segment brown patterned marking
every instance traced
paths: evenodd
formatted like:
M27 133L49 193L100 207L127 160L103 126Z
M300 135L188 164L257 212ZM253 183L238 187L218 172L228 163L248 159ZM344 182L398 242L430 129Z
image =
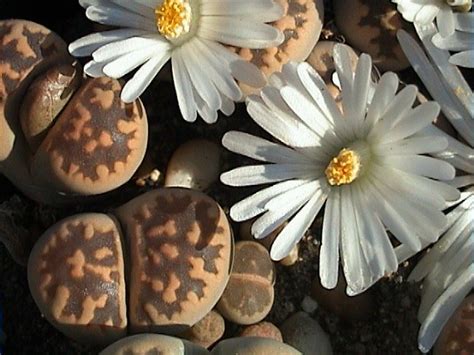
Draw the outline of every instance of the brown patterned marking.
M118 82L104 78L90 79L73 99L74 107L68 119L60 120L54 128L56 134L50 134L45 142L46 146L46 151L51 153L55 160L59 161L61 169L68 175L82 174L83 178L95 181L117 172L117 167L127 165L131 152L137 139L138 121L142 118L135 115L133 111L126 110L127 105L120 100L120 87Z
M49 241L42 250L37 264L39 268L37 272L40 279L39 288L43 303L50 305L52 314L57 322L71 324L105 324L110 323L114 326L121 326L124 320L120 316L118 311L120 307L117 297L119 293L120 274L121 272L118 268L118 258L122 258L116 246L117 238L113 230L101 232L96 230L90 233L91 225L75 221L69 223L51 237Z
M224 270L217 270L216 261L224 257L220 251L225 247L221 244L214 245L213 240L217 234L222 234L224 230L218 224L221 213L217 205L212 203L208 200L195 201L190 193L178 190L165 194L159 194L153 202L142 205L139 211L133 215L132 228L133 234L130 241L132 252L136 249L140 260L139 267L146 276L141 278L137 299L135 312L137 320L141 323L154 324L154 320L161 314L165 315L169 320L175 313L179 314L182 310L181 303L185 301L193 301L197 303L206 295L206 288L214 286L208 284L208 274L216 275ZM196 260L200 260L199 266ZM138 289L135 285L134 290Z
M38 66L44 65L48 65L64 57L67 53L66 45L63 40L43 26L30 22L22 20L5 20L0 22L0 102L4 101L8 95L18 88L23 80Z
M0 101L6 98L8 94L15 90L26 73L30 71L32 67L40 61L42 57L41 50L41 46L48 33L34 32L22 24L9 22L0 22Z

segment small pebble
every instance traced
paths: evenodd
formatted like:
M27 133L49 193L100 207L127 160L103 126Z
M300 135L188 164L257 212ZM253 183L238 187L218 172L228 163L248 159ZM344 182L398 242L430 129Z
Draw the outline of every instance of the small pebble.
M221 149L217 144L203 139L194 139L183 144L174 152L168 164L165 179L165 186L185 187L202 191L208 188L213 182L217 181L220 170L220 163Z
M317 303L313 298L309 296L305 296L303 300L302 299L301 307L306 313L311 314L318 308L318 304Z
M305 312L298 312L286 320L284 322L280 328L285 342L305 354L318 355L328 355L332 354L332 347L328 336L318 323Z

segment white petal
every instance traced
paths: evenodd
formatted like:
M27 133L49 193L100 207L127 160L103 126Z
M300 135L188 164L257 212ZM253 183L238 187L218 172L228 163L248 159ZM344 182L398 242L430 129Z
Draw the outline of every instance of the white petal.
M124 27L146 30L152 33L157 33L157 28L154 20L150 18L147 18L124 9L117 6L112 7L112 4L106 7L100 6L92 6L87 8L86 15L90 20L106 25Z
M164 64L169 60L170 56L169 52L164 51L158 55L152 58L139 69L135 74L132 79L130 79L124 87L121 94L121 99L125 102L132 102L139 97L148 86L155 77Z
M370 270L374 272L374 278L371 282L375 282L385 275L397 271L398 264L394 250L389 238L382 223L376 214L371 210L367 208L367 201L362 193L360 186L356 186L353 190L355 194L354 198L358 223L360 223L362 228L362 234L359 234L360 241L362 246L362 250L369 265Z
M470 50L468 51L461 52L455 54L450 57L450 63L456 65L468 68L474 68L474 50Z
M342 100L342 104L343 108L344 116L348 117L351 111L355 104L354 99L355 101L353 89L354 73L351 67L351 61L349 51L345 46L338 44L334 46L333 52L334 62L338 77L341 84ZM356 126L355 122L351 119L346 119L346 124L350 127L350 131L354 134Z
M455 28L455 24L454 15L452 10L451 7L447 6L443 6L438 13L436 19L437 26L440 33L443 37L445 37L450 35L454 33Z
M331 289L336 287L338 279L339 257L340 230L341 226L340 189L333 189L330 193L326 204L323 222L322 239L319 262L319 274L322 286Z
M369 89L371 81L372 62L370 56L366 54L362 54L359 58L355 74L353 86L353 94L354 96L353 101L354 105L351 109L351 116L355 121L356 131L359 136L362 136L362 123L365 117L367 106Z
M314 132L320 137L324 137L327 144L334 148L335 147L342 145L342 141L334 134L334 130L327 122L322 114L316 108L311 101L291 86L286 86L280 89L281 96L287 104L298 117Z
M238 222L250 219L265 211L264 207L267 201L280 194L293 189L307 182L306 180L288 180L276 184L261 190L239 202L232 206L230 210L230 215L233 220Z
M150 59L155 55L159 55L159 49L154 48L148 48L137 50L131 53L126 54L106 64L103 69L104 74L110 77L115 78L119 78L123 76L144 63Z
M455 223L418 263L409 276L409 280L414 281L419 281L426 277L433 269L433 267L437 260L444 255L457 239L463 231L471 224L474 217L474 212L463 214Z
M390 174L381 169L378 172L375 166L370 177L373 185L381 192L385 199L403 220L405 224L410 226L412 237L410 238L416 239L420 238L429 242L434 242L442 232L447 222L446 216L440 212L441 207L436 208L430 205L424 205L422 201L428 199L419 193L416 195L412 192L413 187L410 188L400 181L401 176L393 175L389 182L386 176ZM421 241L417 241L416 244L421 245Z
M103 69L106 64L107 63L98 63L92 60L87 63L84 67L84 72L88 75L94 78L98 78L99 77L104 76L104 74Z
M152 37L133 37L107 44L96 50L93 54L93 59L98 62L105 62L118 57L122 55L146 48L154 47L158 50L168 50L170 47L169 43L165 41L159 37L154 36Z
M455 170L452 165L437 159L425 156L411 155L404 155L400 156L386 156L383 161L384 165L393 167L412 174L425 176L440 180L450 180L454 178L455 174Z
M415 17L414 22L415 22L422 25L426 25L432 22L435 18L440 10L438 6L430 4L425 4L427 5L423 5L417 13Z
M361 246L359 242L358 227L355 212L355 208L353 204L351 193L351 187L345 185L341 187L341 223L341 247L342 263L345 277L349 288L357 293L365 288L370 279L370 276L366 270L366 263L362 254Z
M420 351L428 352L431 348L449 318L465 297L471 291L474 286L474 263L469 268L465 270L461 276L455 281L449 287L435 303L432 308L428 317L424 321L420 329L418 339Z
M417 89L415 85L408 85L400 91L392 100L388 105L386 109L379 117L372 130L368 135L368 139L376 140L389 132L403 117L407 115L416 99Z
M263 103L261 98L254 96L247 99L247 111L257 124L259 125L269 133L282 142L292 147L307 147L324 146L321 143L321 139L308 128L303 122L291 115L276 114L273 110L271 110ZM328 156L326 152L322 151L319 154L315 151L315 160L322 156L325 158L320 160L327 160Z
M200 22L200 26L198 30L198 35L203 38L234 46L248 48L265 48L277 46L283 42L284 38L282 32L270 25L258 23L251 19L237 18L230 16L203 16Z
M472 12L468 12L466 13L456 13L455 16L455 26L457 30L467 32L474 32L474 13Z
M186 60L183 61L192 83L193 88L209 107L213 111L217 111L221 106L222 102L219 93L205 70L203 70L207 63L204 64L192 44L192 40L181 46L180 53Z
M398 87L399 82L397 75L391 72L387 72L382 75L376 87L375 93L373 97L370 105L368 109L365 124L365 132L369 132L369 131L378 121L386 110L388 105L392 102Z
M254 222L251 229L252 234L256 239L260 239L266 237L280 226L293 215L315 194L321 194L320 183L316 181L310 181L291 190L285 192L271 199L266 203L264 208L268 211Z
M291 220L284 228L277 237L272 246L270 254L273 260L280 260L287 256L291 250L303 236L306 231L312 224L317 214L325 202L327 195L326 193L319 193L314 195L298 213Z
M454 51L459 51L466 50L474 48L474 39L472 33L457 32L455 34L446 37L442 37L439 33L433 36L432 40L434 45L441 49L449 50Z
M257 1L251 0L242 0L238 1L224 0L215 1L211 0L207 0L202 3L200 10L200 15L213 16L219 15L230 16L237 16L261 22L272 22L281 18L284 14L284 9L277 3L272 0L261 0Z
M299 64L297 70L300 80L307 92L312 98L325 117L330 126L336 127L336 122L342 122L343 118L341 113L334 100L331 95L327 92L327 88L324 82L318 73L307 63L304 62ZM336 133L338 133L339 129Z
M266 84L266 80L262 72L253 64L244 60L235 60L230 63L230 67L232 75L239 81L248 85L255 88L261 88Z
M471 88L460 71L456 66L449 63L449 52L435 47L432 42L432 38L436 31L435 25L431 25L420 28L415 26L416 31L433 62L428 65L432 68L431 70L435 69L435 77L436 92L430 92L437 102L443 107L443 111L448 119L462 136L469 142L474 145L474 121L463 119L467 115L474 116L474 96ZM441 90L441 97L437 92ZM428 89L428 83L425 84ZM430 68L425 68L429 71Z
M227 172L221 175L221 181L226 184L232 186L245 186L263 184L281 181L289 179L298 178L302 179L309 178L316 178L318 173L315 168L306 164L268 164L266 165L256 165L240 167Z
M207 47L206 43L197 38L193 43L203 60L203 62L208 62L206 71L210 78L216 86L218 90L232 100L239 101L242 97L241 91L231 74L231 71L228 63L217 57L211 48Z
M266 162L277 163L306 163L311 164L310 160L300 153L284 146L280 145L246 133L234 131L230 131L225 134L222 139L222 145L228 149L236 153L241 154L254 159Z
M142 30L130 29L121 29L113 30L91 34L81 38L71 43L68 48L70 53L75 56L88 56L96 50L104 45L109 43L126 39L131 37L144 35L148 32Z
M196 105L194 101L193 93L192 84L183 61L180 49L175 49L171 58L172 62L172 66L173 80L175 84L176 93L180 110L183 117L186 121L190 122L194 122L197 117L197 112Z
M382 134L380 140L384 143L400 140L416 133L432 123L439 113L440 109L439 105L435 102L430 101L416 107L401 118L398 124L391 130Z
M474 185L474 175L465 175L463 176L459 176L455 177L452 181L449 182L450 185L457 188L465 187L470 185Z
M399 241L409 247L411 251L418 252L421 248L421 242L413 234L405 220L396 209L392 206L391 201L387 199L385 195L381 193L381 190L369 184L361 185L362 191L368 200L370 205L386 227Z
M145 17L154 19L155 13L154 15L154 11L147 6L142 5L142 4L136 1L130 0L110 0L114 3L130 11ZM157 1L154 2L157 4Z
M390 155L413 154L420 154L438 152L448 147L448 140L444 137L427 136L425 137L411 137L398 141L384 144L374 145L372 148L373 153L381 156Z

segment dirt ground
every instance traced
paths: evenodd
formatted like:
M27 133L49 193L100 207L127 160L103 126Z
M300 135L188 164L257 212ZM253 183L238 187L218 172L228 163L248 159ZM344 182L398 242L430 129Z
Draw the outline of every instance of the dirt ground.
M411 260L402 266L397 274L376 284L372 289L374 300L372 313L364 321L344 322L335 315L318 308L312 315L329 335L335 354L418 354L416 338L419 326L415 316L419 303L419 285L408 284L405 279L415 260ZM26 276L26 269L13 261L4 246L0 244L0 303L4 313L4 323L3 330L6 335L5 354L96 354L100 349L77 344L64 336L43 319L29 292ZM178 145L192 138L205 138L218 143L226 131L235 129L266 136L249 118L243 106L239 105L234 115L230 117L221 116L217 124L209 126L202 122L187 124L180 118L172 85L165 82L154 82L142 97L150 121L149 157L156 168L163 172L171 154ZM12 224L15 231L28 235L33 242L43 231L56 221L66 216L82 211L107 211L150 188L142 188L131 182L92 206L81 205L68 209L56 209L33 202L21 195L9 181L0 176L0 213L13 214ZM317 220L301 244L300 260L291 267L277 266L277 275L275 304L267 319L278 325L291 314L301 309L302 300L308 295L312 281L318 276L318 245L320 238L320 224ZM92 31L92 24L86 20L83 11L75 0L64 1L0 0L0 19L21 18L36 21L57 32L68 42ZM255 189L234 189L216 183L207 192L227 210L234 203ZM242 158L224 151L222 171L242 163ZM231 335L240 329L229 324L226 334ZM326 6L326 24L331 21L331 8ZM46 17L39 16L45 8L52 13Z

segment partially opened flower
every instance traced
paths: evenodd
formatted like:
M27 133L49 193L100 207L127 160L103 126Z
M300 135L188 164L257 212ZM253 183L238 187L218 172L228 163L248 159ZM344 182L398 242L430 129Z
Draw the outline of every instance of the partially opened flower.
M451 35L454 31L455 27L454 12L462 12L469 11L473 0L392 0L392 2L397 4L397 9L402 15L405 20L409 21L421 26L431 24L436 17L436 23L441 34L444 37Z
M171 59L173 77L180 109L185 121L195 121L198 112L207 123L216 122L218 109L227 114L233 113L234 106L233 101L241 99L241 92L234 79L258 86L262 85L263 77L257 68L243 61L235 54L227 50L222 44L253 48L265 48L280 44L284 38L282 33L266 23L279 19L283 14L283 8L272 0L244 0L240 1L228 0L79 0L80 4L86 8L86 14L89 19L103 24L120 27L109 31L91 34L72 43L69 48L72 54L78 56L92 55L93 60L86 65L85 72L92 76L107 76L119 78L139 67L132 79L128 81L122 92L121 97L125 102L132 102L143 92L167 61Z
M271 256L277 260L283 258L302 237L326 201L324 216L320 257L320 279L325 287L332 288L336 286L340 254L349 294L360 293L386 274L397 270L398 263L386 229L413 251L419 251L424 241L435 241L447 222L442 210L447 200L456 200L460 194L456 189L438 180L451 180L454 176L455 170L450 164L421 154L439 151L447 147L447 139L440 137L418 137L419 131L430 125L439 112L439 105L431 101L412 108L417 91L416 87L409 85L397 93L399 82L396 74L389 72L382 76L369 103L370 72L372 67L370 55L360 55L355 73L351 69L348 52L343 46L337 45L333 51L338 75L342 88L342 113L337 107L318 74L307 63L286 65L281 73L270 77L270 85L263 89L260 97L253 96L247 100L248 110L253 120L283 144L275 143L242 132L228 132L223 139L223 145L233 151L261 161L267 164L240 167L223 174L220 179L228 185L237 186L273 184L232 206L230 213L234 220L241 221L260 215L253 224L252 233L257 238L264 238L290 218L272 245Z
M433 43L439 48L451 51L456 53L450 56L450 63L464 67L474 68L474 12L465 13L458 13L454 15L454 20L455 32L447 37L443 37L439 32L433 38Z
M448 214L448 227L446 232L424 257L420 261L408 278L413 281L423 281L422 297L418 315L421 326L418 339L419 347L422 352L428 352L435 342L449 318L464 299L474 288L474 189L472 188L464 192L458 202L460 204Z

